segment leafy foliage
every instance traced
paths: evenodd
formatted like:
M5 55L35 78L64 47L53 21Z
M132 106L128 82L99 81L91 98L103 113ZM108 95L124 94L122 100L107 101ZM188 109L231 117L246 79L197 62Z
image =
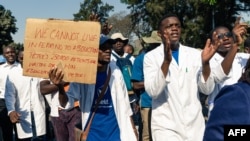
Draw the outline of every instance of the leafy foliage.
M74 20L78 21L79 20L87 20L89 19L89 15L91 15L93 13L98 14L100 16L100 20L101 22L105 22L109 16L109 12L113 11L114 7L115 6L112 6L106 3L105 4L100 0L84 0L84 2L80 4L80 9L78 13L72 15L74 15Z
M196 48L203 48L209 33L214 27L219 26L225 26L231 29L234 23L237 16L241 16L239 12L246 11L250 10L250 0L225 0L221 1L215 0L203 0L199 1L195 0L168 0L164 1L152 0L119 0L122 2L129 5L128 7L131 11L131 17L133 24L133 29L138 37L145 35L149 35L152 30L158 29L157 25L161 17L168 13L174 13L179 17L182 24L182 33L181 42L186 45L192 46Z
M108 19L108 23L112 24L113 26L112 31L111 29L110 35L112 35L114 33L118 32L122 33L124 37L128 37L128 39L132 32L132 26L131 26L132 24L130 15L127 15L124 11L120 11L122 12L116 13L109 18Z
M202 2L207 3L209 3L211 5L215 5L216 4L216 0L202 0Z
M13 40L11 34L12 34L16 33L18 29L16 27L16 20L14 16L12 16L12 14L10 10L7 10L3 7L5 6L0 5L0 48L1 46L0 54L2 54L2 47L5 45L7 45L13 42Z

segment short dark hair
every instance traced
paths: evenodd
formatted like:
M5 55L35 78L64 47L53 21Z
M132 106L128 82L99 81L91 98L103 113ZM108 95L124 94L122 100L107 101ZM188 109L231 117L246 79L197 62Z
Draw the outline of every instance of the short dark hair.
M177 15L172 13L167 13L169 14L164 15L160 20L158 24L158 29L159 31L162 21L165 20L167 18L171 17L175 17L179 20L180 20L178 16Z
M8 46L3 46L2 51L3 49L3 53L5 49L6 50L8 48L14 49L16 52L16 48L12 45L6 45Z
M244 42L244 48L248 47L249 49L250 47L250 37L248 37Z

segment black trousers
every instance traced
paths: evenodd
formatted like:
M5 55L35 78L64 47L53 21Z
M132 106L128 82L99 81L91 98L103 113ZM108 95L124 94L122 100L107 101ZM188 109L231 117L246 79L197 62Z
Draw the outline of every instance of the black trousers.
M4 141L13 141L13 124L12 124L8 115L8 112L6 106L5 101L4 99L0 99L0 127L2 131L2 136L4 137L2 137ZM1 136L0 138L1 140Z

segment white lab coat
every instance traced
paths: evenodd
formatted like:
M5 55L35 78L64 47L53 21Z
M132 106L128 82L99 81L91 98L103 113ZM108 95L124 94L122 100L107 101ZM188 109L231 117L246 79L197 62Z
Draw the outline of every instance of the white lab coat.
M208 115L210 115L210 113L213 108L214 104L214 100L217 95L221 89L223 87L226 85L230 85L234 84L238 81L241 76L245 66L249 58L250 54L244 53L236 53L235 57L233 61L232 66L228 75L226 77L226 75L223 70L219 71L213 71L213 72L217 79L214 80L216 80L216 84L214 89L212 93L210 95L209 93L208 99L209 111ZM221 64L224 59L224 57L223 57L217 53L216 53L211 60L212 69L213 68L218 68L217 66L221 65ZM224 79L217 78L221 76L221 74L222 72L225 76Z
M121 141L136 141L136 137L133 130L130 118L131 114L132 116L132 111L130 105L128 95L123 77L119 68L115 65L114 61L113 63L110 63L111 73L111 77L109 83L109 85L111 89L111 95L116 116L119 128L120 128L120 137ZM93 84L89 84L71 83L68 91L67 94L69 98L69 101L66 106L66 109L74 107L73 106L73 102L74 104L75 99L79 99L80 103L80 107L82 112L82 128L83 130L87 122L90 112L94 96L95 89L95 85Z
M36 130L37 136L45 135L46 134L45 113L45 104L44 99L40 93L39 88L39 78L28 77L22 75L22 68L18 68L16 69L12 69L10 73L7 78L6 85L5 98L6 102L6 106L8 110L8 115L11 111L15 111L21 114L20 121L20 123L16 123L17 130L18 136L20 139L33 137L32 129L31 114L31 110L33 109L34 114L34 118L36 126Z
M147 92L152 98L152 112L151 125L153 140L156 141L163 141L167 140L172 141L201 141L203 137L203 134L205 126L205 122L203 117L202 112L201 104L199 100L199 96L198 87L201 92L208 94L213 90L214 86L214 78L210 75L207 81L205 83L201 73L201 51L196 49L180 45L179 52L179 66L173 57L168 72L167 77L164 76L161 67L164 57L164 48L162 43L160 46L146 54L144 58L144 66L145 88Z

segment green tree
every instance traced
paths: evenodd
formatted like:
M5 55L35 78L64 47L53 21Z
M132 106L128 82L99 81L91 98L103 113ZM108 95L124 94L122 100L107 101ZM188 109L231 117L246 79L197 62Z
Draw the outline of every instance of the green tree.
M210 3L208 4L212 5L216 4L216 0L202 0L202 2L206 3Z
M140 38L143 36L150 35L150 30L153 30L154 27L152 27L150 20L154 18L150 18L151 15L150 14L147 10L146 8L147 0L119 0L123 3L127 4L129 9L131 10L130 17L131 17L132 25L133 32ZM154 9L157 10L159 9Z
M0 49L0 54L2 54L2 47L9 44L13 42L13 40L11 34L15 34L17 32L18 28L16 26L16 20L14 16L12 16L12 14L10 10L7 10L3 7L5 6L0 5L0 45L1 51Z
M132 23L130 15L128 15L125 11L121 11L121 12L113 14L111 17L109 17L107 21L112 25L112 31L111 29L110 35L112 35L114 33L119 32L123 34L123 36L128 37L132 34Z
M100 0L84 0L84 2L80 4L80 9L78 13L72 15L74 15L74 20L78 21L81 20L87 20L89 19L89 15L92 15L90 14L95 13L99 15L100 19L100 20L102 23L106 21L109 16L109 12L113 11L114 7L115 6L112 6L106 3L105 4Z
M128 5L128 7L131 11L131 16L133 23L133 28L136 32L138 34L142 35L149 34L152 30L157 29L157 25L161 17L168 13L175 13L179 17L183 27L182 32L181 42L187 45L192 46L198 48L203 48L206 40L210 31L215 27L221 25L226 26L231 29L234 22L237 16L239 16L239 12L250 11L250 4L249 0L225 0L221 1L213 0L203 0L199 1L195 0L168 0L164 1L152 0L122 0L120 1ZM143 28L137 28L144 24Z

